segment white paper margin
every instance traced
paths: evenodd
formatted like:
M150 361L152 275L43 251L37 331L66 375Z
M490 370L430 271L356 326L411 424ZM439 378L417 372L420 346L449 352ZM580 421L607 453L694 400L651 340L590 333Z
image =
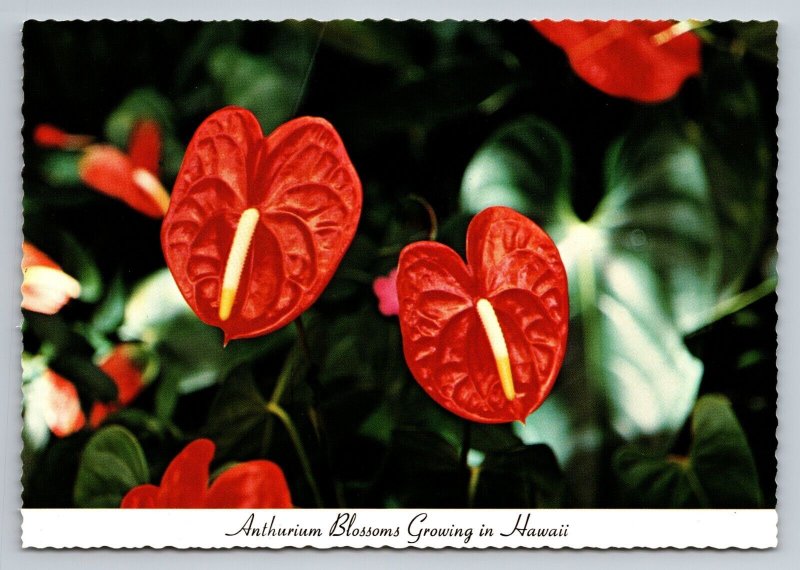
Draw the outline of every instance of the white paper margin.
M424 509L282 510L207 509L22 509L22 543L24 548L84 548L103 547L126 548L301 548L308 547L321 549L340 548L545 548L771 548L777 546L777 511L769 509L745 510L634 510L630 509L530 510L499 509L449 510Z

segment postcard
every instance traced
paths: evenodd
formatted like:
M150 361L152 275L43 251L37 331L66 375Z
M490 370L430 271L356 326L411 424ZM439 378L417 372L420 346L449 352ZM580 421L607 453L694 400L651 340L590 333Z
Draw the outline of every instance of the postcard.
M28 21L24 27L22 314L23 473L22 541L24 547L335 548L540 548L629 547L768 548L776 546L777 22L696 20L374 21Z

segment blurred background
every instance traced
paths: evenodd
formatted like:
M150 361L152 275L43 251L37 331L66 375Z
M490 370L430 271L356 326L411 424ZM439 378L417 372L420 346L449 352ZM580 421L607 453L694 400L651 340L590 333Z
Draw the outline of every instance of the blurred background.
M688 79L675 97L654 105L608 96L577 77L562 49L548 41L528 22L101 22L28 22L24 30L24 236L81 283L81 296L53 316L24 310L24 507L115 506L133 484L158 482L167 464L192 438L209 437L218 445L212 472L234 462L267 457L284 468L296 506L403 507L775 507L776 400L775 329L777 56L774 23L712 23L696 31L703 43L701 75ZM356 238L326 291L303 317L312 358L302 354L294 327L222 348L222 332L200 322L182 301L163 260L157 221L81 183L79 150L44 148L34 143L33 130L44 122L124 149L138 121L155 120L162 132L161 181L170 189L193 131L208 114L230 103L253 110L266 133L297 115L322 116L338 129L364 187L364 207ZM435 212L437 239L463 253L466 228L473 214L494 203L512 206L542 225L557 243L569 274L571 322L568 353L553 394L524 424L471 425L436 405L416 383L405 365L397 317L380 314L372 282L392 270L404 245L430 236ZM39 385L49 370L73 384L87 422L78 429L55 429ZM118 443L105 450L131 472L120 477L101 467L110 457L85 452L92 440L111 425L123 426L146 461L144 476ZM123 345L139 373L136 395L93 423L95 403L118 398L120 376L103 363ZM293 420L311 464L309 472L298 459L297 445L265 407L281 375L291 375L280 403Z

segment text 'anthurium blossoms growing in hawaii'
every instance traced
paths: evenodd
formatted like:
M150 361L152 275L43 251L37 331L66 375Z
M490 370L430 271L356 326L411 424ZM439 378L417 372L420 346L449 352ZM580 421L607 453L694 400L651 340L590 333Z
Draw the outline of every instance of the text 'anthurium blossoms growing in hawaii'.
M198 439L186 446L172 461L162 477L160 486L148 484L135 487L126 494L121 503L121 508L292 508L290 492L281 468L271 461L261 460L248 461L229 468L219 475L209 487L209 467L215 452L215 445L210 439Z
M264 335L291 322L315 301L332 277L355 234L362 203L361 183L336 130L324 119L304 116L284 124L265 138L254 115L245 109L230 106L211 115L200 125L188 147L174 187L171 204L162 228L162 248L168 265L184 297L201 320L224 330L226 340Z
M161 153L161 133L158 124L148 119L137 123L131 132L127 154L111 145L92 145L87 147L79 163L80 177L86 185L124 202L141 213L154 218L161 218L167 210L169 203L169 196L159 180L159 164Z
M549 236L529 219L509 208L491 207L474 216L467 231L467 265L450 247L434 242L416 242L401 252L397 282L400 310L399 315L406 361L415 378L434 400L455 414L474 421L493 423L523 420L542 403L552 388L565 354L569 314L567 278L559 253Z
M701 43L698 37L690 31L698 24L693 21L678 22L666 21L592 21L562 21L542 20L532 22L533 26L547 38L564 50L575 73L591 85L612 96L653 103L669 99L677 93L686 79L699 74Z

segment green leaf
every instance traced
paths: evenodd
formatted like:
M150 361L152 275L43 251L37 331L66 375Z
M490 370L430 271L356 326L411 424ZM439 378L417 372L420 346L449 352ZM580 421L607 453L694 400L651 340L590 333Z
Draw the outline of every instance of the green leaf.
M125 494L135 486L147 483L149 479L149 470L144 454L136 438L127 430L119 426L109 426L98 431L89 441L83 451L74 490L74 501L77 506L83 508L117 508Z
M70 328L60 315L49 316L32 312L25 312L25 328L36 335L42 342L51 345L53 353L49 360L49 367L75 384L79 392L94 400L109 402L117 399L118 389L113 380L109 377L92 362L94 349L83 337Z
M303 94L302 89L305 75L311 60L314 46L309 35L285 33L275 37L273 49L266 55L253 55L233 45L224 45L215 49L208 60L208 71L214 82L221 88L224 104L236 105L249 109L258 119L265 133L269 133L291 117Z
M703 113L708 119L700 123L690 123L687 128L689 139L699 148L705 163L711 199L719 222L717 247L722 248L720 284L725 296L736 293L756 260L761 248L761 237L764 233L770 184L774 184L775 169L774 153L765 134L765 125L778 125L773 109L771 116L762 114L759 94L747 75L743 63L727 58L717 57L704 60Z
M468 165L462 181L460 198L462 210L474 214L492 205L503 205L531 215L538 223L549 226L561 222L555 209L557 201L568 200L572 163L567 143L556 129L548 123L532 115L519 118L501 127L481 146Z
M124 317L126 294L125 287L121 275L117 274L110 284L102 303L98 306L93 315L90 324L91 328L105 334L109 334L115 331L120 325Z
M136 123L143 120L151 120L157 123L161 129L162 146L161 169L163 174L168 177L175 176L180 167L184 153L184 147L176 137L174 133L175 109L172 102L166 97L156 90L151 88L143 88L134 91L124 99L122 103L108 116L105 125L105 135L108 140L119 148L124 150L128 148L129 138Z
M626 448L617 453L614 459L614 465L625 488L622 494L630 494L628 501L645 508L664 508L669 507L688 508L710 507L700 501L706 501L704 491L693 489L693 481L688 471L689 467L682 463L682 458L667 460L662 457L654 457Z
M102 277L91 254L70 234L62 231L59 235L59 251L53 253L66 273L72 276L79 281L81 286L80 299L85 302L92 303L100 299L103 293Z
M451 508L467 506L469 472L461 467L456 449L446 440L437 434L428 431L413 429L396 429L393 435L385 472L390 494L398 499L401 506L408 508L418 507Z
M673 507L682 508L710 507L717 508L756 508L763 505L755 463L744 434L727 399L718 395L707 395L698 400L692 416L693 441L688 457L653 455L631 444L616 452L614 466L630 502L638 506L653 508Z
M429 128L462 115L488 114L483 108L484 104L496 105L493 100L504 97L513 92L516 85L514 73L505 66L503 61L490 60L481 62L469 61L452 62L429 70L420 76L414 77L384 89L377 96L382 101L380 106L363 105L362 101L354 101L342 111L354 128L365 134L403 129Z
M104 402L112 402L118 399L118 388L115 382L92 362L90 358L66 352L60 352L50 362L50 367L56 372L74 383L79 392L88 396L93 400Z
M173 127L172 123L174 114L174 110L171 101L153 88L143 88L131 92L108 117L105 124L105 136L112 143L123 150L127 148L131 131L137 122L143 120L152 120L158 123L164 131L171 131Z
M204 433L217 444L217 458L237 456L259 455L265 442L266 428L270 415L266 408L267 403L258 390L249 371L239 370L228 378L223 384L210 410Z
M721 395L709 395L701 398L695 407L692 422L694 442L689 456L699 479L714 503L721 508L733 508L743 505L760 506L762 502L756 467L744 433L737 420L729 401Z
M74 187L80 185L81 181L78 168L78 162L80 155L74 152L53 151L47 155L42 164L42 173L45 180L51 185L59 188L70 187Z
M480 473L473 506L480 508L526 507L531 508L557 508L562 505L564 490L564 480L554 454L548 446L540 444L518 447L504 451L489 453L479 468Z
M410 22L372 21L336 20L324 24L323 42L341 52L375 65L385 65L402 68L412 64L413 38L409 30ZM321 24L314 22L314 26L318 28Z
M738 45L733 45L736 50L741 46L745 52L753 55L767 63L774 66L777 65L778 59L777 32L778 22L773 20L764 22L752 21L732 21L727 23L733 28Z
M123 322L119 329L119 335L124 340L137 340L152 344L158 340L162 330L171 320L192 314L191 310L181 294L169 270L164 268L147 277L134 287L125 306Z

